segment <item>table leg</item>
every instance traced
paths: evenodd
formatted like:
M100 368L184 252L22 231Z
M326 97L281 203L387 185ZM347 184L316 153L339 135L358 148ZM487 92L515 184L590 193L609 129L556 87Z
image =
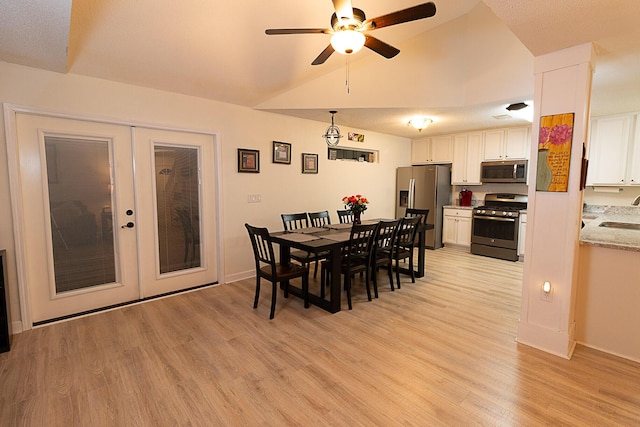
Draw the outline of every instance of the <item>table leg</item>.
M341 252L340 248L335 248L331 250L331 265L332 267L331 271L330 294L330 312L335 313L341 310L341 297L342 293L341 284L341 273L340 269L341 257Z
M418 268L415 272L415 277L419 278L424 276L425 261L426 231L427 230L423 230L418 233L419 238L418 241Z

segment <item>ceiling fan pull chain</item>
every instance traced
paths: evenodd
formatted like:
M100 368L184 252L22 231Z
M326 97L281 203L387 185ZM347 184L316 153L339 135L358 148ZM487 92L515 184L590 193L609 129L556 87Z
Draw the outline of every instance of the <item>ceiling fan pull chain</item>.
M346 58L346 84L347 94L350 94L350 86L349 82L350 76L350 64L349 55L347 55Z

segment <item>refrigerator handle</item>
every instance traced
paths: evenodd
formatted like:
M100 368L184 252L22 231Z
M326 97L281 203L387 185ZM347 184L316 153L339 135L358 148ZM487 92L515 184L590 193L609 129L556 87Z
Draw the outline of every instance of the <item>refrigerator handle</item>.
M415 179L410 179L409 182L409 193L408 204L408 208L415 208Z

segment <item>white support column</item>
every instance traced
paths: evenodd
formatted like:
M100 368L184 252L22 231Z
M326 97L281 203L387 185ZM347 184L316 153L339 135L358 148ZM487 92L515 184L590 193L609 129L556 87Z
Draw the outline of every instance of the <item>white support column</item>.
M530 174L528 196L528 216L521 309L517 341L565 358L571 357L575 344L575 305L578 270L579 238L581 227L582 197L583 193L579 188L583 145L587 143L591 86L594 69L592 62L595 57L593 46L589 43L540 56L535 58L535 81L534 118L531 137ZM540 117L564 113L575 113L574 122L568 186L567 192L550 192L536 191L536 178ZM551 283L551 292L547 296L542 289L545 280Z

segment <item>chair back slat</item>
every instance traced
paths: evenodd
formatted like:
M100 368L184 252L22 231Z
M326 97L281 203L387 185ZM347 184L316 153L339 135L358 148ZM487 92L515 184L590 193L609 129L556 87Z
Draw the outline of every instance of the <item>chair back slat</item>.
M260 269L260 263L271 265L275 271L275 264L276 264L272 242L271 242L268 229L266 228L255 227L245 224L249 234L253 250L257 268Z
M308 213L309 220L311 221L311 227L322 227L331 224L329 212L325 210L325 211L316 212L312 213Z
M426 224L430 210L429 209L425 209L407 208L405 212L405 217L412 217L420 215L422 216L422 220L423 224Z
M398 229L402 219L395 219L397 220L380 221L376 235L375 244L375 250L391 250L394 246L397 234Z
M306 211L305 213L281 214L283 224L285 231L289 231L297 229L308 228L309 224L308 219Z
M421 215L411 217L407 217L403 218L398 230L396 240L396 246L405 246L412 245L414 243L418 225L422 219Z
M349 210L345 209L346 210L337 210L338 217L340 223L352 223L354 219L354 217L353 213Z
M345 254L347 258L366 258L370 256L370 254L373 242L373 238L379 225L377 224L354 224L351 229L349 244L345 248Z

